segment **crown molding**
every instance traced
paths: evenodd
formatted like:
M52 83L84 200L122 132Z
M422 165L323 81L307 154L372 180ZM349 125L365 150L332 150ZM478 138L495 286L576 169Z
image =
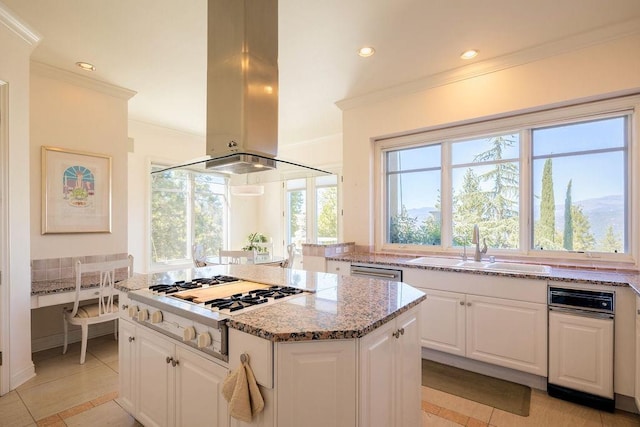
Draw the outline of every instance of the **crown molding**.
M71 84L89 89L127 100L137 94L138 92L118 86L65 70L46 64L39 62L31 61L31 72L38 75L49 78L66 82Z
M335 103L342 111L404 95L413 93L473 78L544 59L545 58L559 55L591 46L634 35L640 33L640 18L574 35L558 40L542 44L501 56L428 76L420 79L366 94L341 100Z
M42 37L19 18L0 1L0 22L34 48L41 41Z

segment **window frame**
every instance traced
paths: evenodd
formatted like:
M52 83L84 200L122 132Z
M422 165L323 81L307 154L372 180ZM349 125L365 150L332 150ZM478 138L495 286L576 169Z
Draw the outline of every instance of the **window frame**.
M406 253L456 255L462 254L462 248L452 246L452 226L451 222L452 192L451 144L462 140L482 138L509 133L518 133L520 138L520 151L519 166L520 172L519 217L520 233L518 250L506 250L490 249L491 255L507 258L522 258L542 260L561 259L571 264L609 262L636 263L640 238L636 236L640 219L639 188L633 183L638 182L640 161L634 155L638 149L638 130L640 126L640 94L623 97L573 105L568 105L531 112L517 113L434 127L397 136L372 138L373 147L374 187L372 204L374 211L374 246L376 251ZM626 115L630 115L627 121L626 174L626 226L627 252L623 254L595 252L579 253L560 251L541 251L532 249L533 223L532 140L532 130L536 128L555 126ZM442 143L441 158L442 174L441 187L442 224L440 246L429 246L386 243L388 222L386 215L387 193L386 185L385 156L387 151L417 147Z

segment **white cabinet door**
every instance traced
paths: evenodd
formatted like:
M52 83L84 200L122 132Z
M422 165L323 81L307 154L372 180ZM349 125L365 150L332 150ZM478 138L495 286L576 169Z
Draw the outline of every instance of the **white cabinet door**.
M613 319L598 319L551 311L549 315L549 382L562 386L613 399L613 354L614 324Z
M118 322L119 336L118 350L119 358L119 393L118 402L123 409L131 414L135 414L135 378L136 370L134 365L136 358L136 347L135 336L136 326L130 322L120 318Z
M416 307L360 339L360 404L360 413L359 426L364 427L412 427L420 425L421 377L421 368L419 312Z
M636 359L635 385L635 399L637 408L640 409L640 297L636 295L636 354L635 361Z
M534 303L470 295L466 295L466 339L467 357L478 360L542 376L547 376L547 348L546 341L547 319L547 305Z
M465 357L465 298L464 294L449 292L420 289L427 294L427 299L421 303L421 346Z
M170 362L174 354L175 347L173 343L145 329L139 327L136 334L137 350L136 374L137 388L136 400L137 404L136 418L146 427L165 427L174 425L174 369Z
M420 327L418 310L414 309L398 317L396 324L401 334L397 341L398 352L397 363L396 402L396 421L395 425L408 427L421 425L421 372L422 368L421 363Z
M277 378L276 401L281 403L278 408L276 426L281 427L297 427L354 426L356 422L357 401L356 340L327 340L325 341L314 341L281 343L277 343Z
M328 260L327 263L327 272L344 276L350 276L350 270L351 264L348 262Z
M395 340L393 334L396 329L396 324L392 321L382 326L360 340L360 415L359 426L364 427L386 427L394 425L393 403L395 394L394 387L396 373L394 368L396 363Z
M228 373L227 369L204 358L194 352L177 346L175 356L177 362L175 373L175 402L176 408L175 413L177 426L225 426L227 422L227 404L222 395L222 384Z

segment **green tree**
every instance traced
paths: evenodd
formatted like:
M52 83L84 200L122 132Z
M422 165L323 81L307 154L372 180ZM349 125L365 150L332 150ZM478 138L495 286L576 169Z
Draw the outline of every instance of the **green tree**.
M567 187L565 199L564 214L564 227L563 246L565 249L570 251L573 250L573 231L572 206L572 198L571 194L572 184L572 180L569 180Z
M607 228L606 233L603 239L601 246L601 250L604 252L609 252L614 253L623 251L622 241L619 235L615 233L612 223Z
M512 162L501 162L505 149L517 143L514 135L493 137L489 139L490 148L474 157L474 162L480 163L489 162L495 162L494 167L478 177L472 168L468 169L463 178L463 184L459 193L454 195L453 206L454 206L453 221L454 243L459 244L469 243L473 225L478 224L489 245L496 248L512 248L518 245L519 226L518 211L519 185L519 175L517 165Z
M389 243L412 244L419 243L418 234L418 222L417 217L410 217L405 205L402 205L400 214L393 216L390 222L389 239Z
M194 202L193 207L193 217L194 221L193 232L193 239L194 243L203 245L209 254L213 254L218 249L223 247L224 231L224 218L225 202L224 198L216 188L220 186L219 181L211 175L205 174L193 174L192 190Z
M542 184L542 190L540 208L540 218L535 228L535 246L550 249L557 249L556 239L555 216L555 204L553 186L553 182L552 159L547 159L543 167Z
M306 236L306 226L305 203L305 199L304 190L289 191L289 211L290 217L289 221L290 235L292 239L299 238L304 239Z
M591 231L591 226L589 220L583 212L581 207L574 204L571 208L571 212L573 227L573 244L574 250L581 251L588 251L593 250L595 243L595 239Z
M151 224L152 257L154 262L163 262L188 258L187 243L187 192L188 174L184 171L166 171L162 173L152 175Z
M318 217L318 238L331 238L335 240L334 243L337 243L337 187L328 187L320 189L318 192L318 206L319 210Z

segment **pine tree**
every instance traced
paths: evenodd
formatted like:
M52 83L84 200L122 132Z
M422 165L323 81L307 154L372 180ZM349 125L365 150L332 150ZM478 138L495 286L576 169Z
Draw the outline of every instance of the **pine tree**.
M547 159L543 167L542 184L542 190L540 208L540 218L536 227L536 240L537 246L544 247L555 246L555 237L556 233L555 226L555 204L553 186L553 182L552 159Z
M570 251L573 250L573 231L572 208L571 210L572 204L571 190L572 188L572 180L569 180L567 187L565 199L564 214L564 229L563 246L565 249Z
M603 242L600 249L604 252L622 252L623 248L622 247L622 242L619 236L614 231L613 225L609 224L607 228L606 233L603 239Z
M594 249L595 245L595 238L591 232L591 226L589 220L583 212L581 207L577 205L573 205L571 208L571 213L573 225L573 239L574 249L578 251L590 251Z

